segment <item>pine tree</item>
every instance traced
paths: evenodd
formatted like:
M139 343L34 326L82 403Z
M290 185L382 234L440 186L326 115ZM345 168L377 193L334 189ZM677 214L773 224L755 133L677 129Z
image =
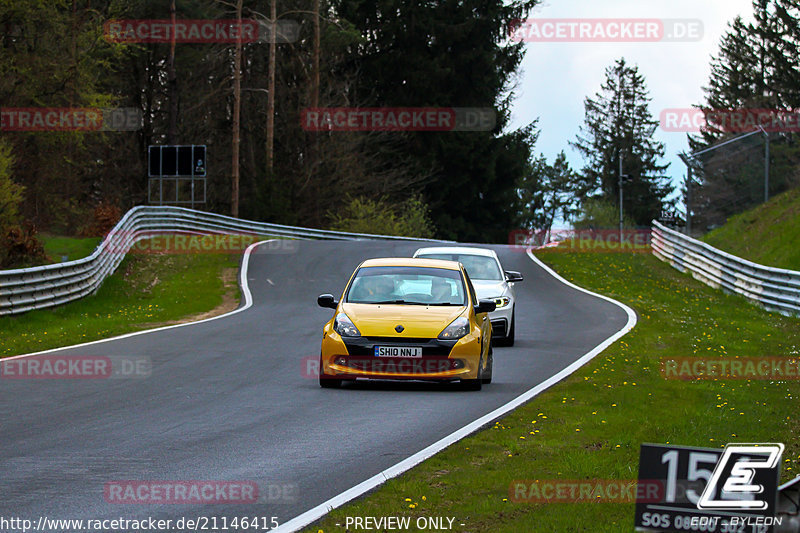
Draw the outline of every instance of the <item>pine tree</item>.
M431 169L432 175L422 192L431 209L431 214L439 237L480 242L505 240L514 223L518 200L515 187L524 172L530 153L527 130L500 134L509 121L511 94L509 89L523 56L523 44L506 44L508 29L513 20L525 17L538 0L436 0L425 2L401 0L341 0L336 7L337 12L362 32L366 39L358 45L354 60L360 74L352 99L378 106L451 107L492 108L496 114L496 127L491 131L469 132L417 132L409 134L403 139L404 151L421 167Z
M753 39L741 17L737 17L729 26L729 30L722 38L718 55L712 60L711 67L712 72L708 86L704 88L706 95L708 109L733 109L748 105L759 92L757 84L758 77L757 73L761 68L758 64L758 59L755 55Z
M584 157L586 164L576 182L576 192L581 200L600 199L619 206L619 188L620 160L622 167L622 174L627 176L623 189L623 210L638 225L647 225L660 215L666 197L672 190L664 173L668 165L659 164L659 158L664 157L665 149L663 144L653 139L653 134L658 123L649 112L650 97L643 77L636 66L629 66L623 58L606 70L606 80L594 98L585 98L585 122L576 141L571 143Z
M529 166L529 170L522 179L519 188L520 197L522 201L522 209L520 215L523 226L547 234L553 226L556 220L568 221L575 213L575 191L576 175L567 160L566 154L563 150L557 155L552 164L548 163L546 158L542 155L532 160Z
M777 0L774 6L774 30L775 42L770 51L771 61L774 69L772 75L774 85L778 90L776 96L782 108L789 109L800 109L800 53L800 4L799 0Z
M737 111L741 114L751 110L796 110L800 105L800 58L797 51L800 44L800 2L796 0L753 0L753 23L745 23L739 16L734 20L721 40L718 54L712 59L710 80L705 88L705 102L699 108L709 111ZM713 148L698 157L696 171L698 182L693 189L693 208L700 227L723 223L728 216L746 210L764 199L764 134L752 135L726 145L722 144L749 131L730 131L713 126L688 139L693 153ZM768 132L771 152L769 185L771 196L799 183L800 176L800 147L797 142L797 133L788 130Z

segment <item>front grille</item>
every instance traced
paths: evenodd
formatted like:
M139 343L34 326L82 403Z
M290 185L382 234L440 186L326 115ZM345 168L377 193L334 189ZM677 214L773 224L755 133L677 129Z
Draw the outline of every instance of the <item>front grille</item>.
M363 337L374 344L389 345L417 345L429 343L430 341L439 339L423 338L388 337Z
M447 357L457 341L451 340L444 341L439 339L421 338L379 337L361 337L357 338L342 338L347 348L349 355L354 356L374 356L374 345L387 346L421 347L423 357L432 356L438 356Z

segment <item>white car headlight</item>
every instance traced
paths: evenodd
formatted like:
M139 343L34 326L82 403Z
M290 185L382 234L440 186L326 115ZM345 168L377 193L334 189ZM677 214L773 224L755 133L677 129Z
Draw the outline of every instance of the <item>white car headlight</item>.
M348 316L344 313L338 313L334 322L334 330L343 337L360 337L361 335L359 331Z
M463 337L469 333L469 321L464 317L459 317L452 322L439 334L438 339L443 340L456 340Z
M499 309L507 306L510 302L510 297L504 296L502 297L498 297L492 298L496 305L496 309Z

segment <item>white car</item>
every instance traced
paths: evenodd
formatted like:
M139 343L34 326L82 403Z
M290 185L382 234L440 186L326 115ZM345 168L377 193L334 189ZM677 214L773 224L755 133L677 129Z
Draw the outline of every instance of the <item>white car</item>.
M496 310L488 314L492 324L492 339L497 345L513 346L515 337L515 298L514 283L523 281L523 277L519 272L509 271L504 271L496 253L489 249L462 247L431 247L417 249L412 257L418 258L439 259L455 261L462 263L477 293L477 299L492 299L496 304Z

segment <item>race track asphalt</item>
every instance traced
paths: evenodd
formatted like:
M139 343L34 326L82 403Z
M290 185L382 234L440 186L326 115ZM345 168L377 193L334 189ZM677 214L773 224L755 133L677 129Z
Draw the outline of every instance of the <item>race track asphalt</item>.
M148 358L153 368L149 376L136 378L58 380L0 379L0 516L37 520L40 516L63 519L148 518L275 516L281 524L391 466L516 397L569 365L627 324L627 316L620 307L562 284L519 251L507 246L495 246L505 269L521 271L526 279L517 285L517 342L513 348L495 348L494 381L479 392L459 390L458 386L420 383L357 383L338 390L322 390L314 375L307 375L305 358L318 356L322 327L332 312L316 306L316 296L328 292L339 296L354 268L364 259L385 256L409 256L424 243L371 241L302 241L290 248L258 247L251 257L247 279L254 301L252 308L217 320L58 351L54 354ZM106 483L125 480L240 480L258 483L262 501L254 504L111 504L103 498Z

